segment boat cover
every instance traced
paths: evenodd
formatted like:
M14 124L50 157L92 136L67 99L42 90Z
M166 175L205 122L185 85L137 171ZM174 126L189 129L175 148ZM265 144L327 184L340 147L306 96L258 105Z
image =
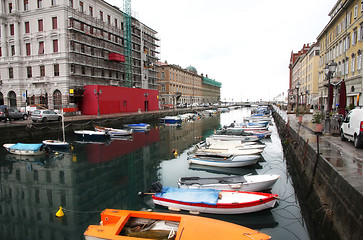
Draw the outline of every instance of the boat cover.
M43 144L39 143L41 144L30 144L18 143L16 144L12 145L14 146L9 147L9 149L19 150L32 151L37 151L41 148Z
M218 200L220 190L210 189L187 189L168 187L163 187L161 192L155 194L155 197L164 198L177 201L193 203L201 203L211 205L216 205Z

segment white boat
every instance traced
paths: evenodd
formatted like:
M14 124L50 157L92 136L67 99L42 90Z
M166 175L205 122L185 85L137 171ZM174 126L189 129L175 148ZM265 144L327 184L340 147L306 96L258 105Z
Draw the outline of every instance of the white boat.
M138 123L136 124L129 124L123 125L127 128L137 131L149 131L150 129L150 125L145 123Z
M179 179L178 184L179 188L208 189L227 190L250 191L262 191L267 190L272 188L272 187L280 177L279 175L269 175L266 174L262 175L251 175L239 176L217 177L206 178L194 177L183 177Z
M35 156L44 155L46 151L46 150L45 146L41 143L36 144L18 143L14 144L3 144L3 146L9 153L19 155Z
M259 138L258 137L253 135L249 136L230 135L221 135L215 134L211 136L211 138L219 140L232 140L243 141L245 142L250 141L254 142L259 140Z
M152 196L153 201L155 204L167 207L171 210L185 210L195 212L218 214L239 214L255 212L274 207L279 195L268 193L234 191L207 189L186 189L167 187L163 187L161 191Z
M182 122L182 120L180 116L165 116L164 118L160 118L160 123L169 124L181 124Z
M132 134L133 130L131 129L118 129L106 127L99 126L95 126L95 130L99 132L103 132L109 134L111 138L115 138L119 137L128 136Z
M89 130L75 130L74 132L76 135L78 139L82 139L82 141L92 141L90 142L96 141L100 141L102 142L108 140L106 139L110 139L110 135L108 133L95 131Z
M263 149L246 149L242 148L240 149L234 148L224 149L218 148L220 149L205 148L201 148L195 152L195 155L200 156L206 155L207 156L215 156L228 157L232 155L238 156L243 155L252 155L261 154L263 151Z
M65 130L64 123L63 108L61 112L62 118L62 135L63 139L61 140L43 140L42 143L48 146L52 149L57 150L69 148L69 143L65 141Z
M226 149L263 149L267 146L264 144L256 144L256 142L246 142L234 140L229 140L231 141L225 140L221 140L210 138L206 138L205 143L204 145L200 145L200 148L206 147L205 148L218 150L219 149L225 150Z
M195 156L188 157L188 162L191 164L197 164L210 166L223 167L242 167L256 164L259 158L260 160L261 156L262 155L242 155L236 156L232 155L228 157L226 156L201 156L193 155Z

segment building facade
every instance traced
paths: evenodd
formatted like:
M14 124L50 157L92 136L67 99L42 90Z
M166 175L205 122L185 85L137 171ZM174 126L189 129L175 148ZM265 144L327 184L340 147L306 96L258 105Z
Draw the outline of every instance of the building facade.
M199 75L197 71L192 65L184 69L177 65L160 62L157 65L159 84L159 94L160 92L159 100L162 106L168 106L172 107L179 103L185 103L189 104L198 103L198 104L205 103L215 103L220 101L220 93L221 83L207 77L209 76L204 77L203 74Z
M0 105L4 104L14 107L37 104L42 104L50 108L58 108L77 105L77 99L83 96L83 85L100 85L152 89L157 89L156 75L157 73L154 64L158 59L157 32L131 16L131 35L126 34L125 13L118 8L109 4L102 0L53 0L49 1L39 0L34 1L22 0L1 0L0 5L1 14L0 73ZM125 58L125 51L127 41L131 41L131 65L129 69ZM131 69L131 73L125 71Z
M335 86L333 94L333 107L338 103L339 85L343 79L346 85L347 105L355 106L363 104L359 97L362 93L362 59L363 37L363 2L359 0L339 0L335 5L329 14L330 20L317 38L320 47L321 53L319 64L319 90L322 103L326 105L328 101L328 80L324 73L324 67L328 64L334 61L338 64L336 71L331 79L331 83Z
M288 102L289 106L297 104L298 100L298 89L297 87L301 84L301 57L308 51L310 47L309 44L304 44L301 50L296 53L292 51L291 53L289 67L289 83L288 98Z

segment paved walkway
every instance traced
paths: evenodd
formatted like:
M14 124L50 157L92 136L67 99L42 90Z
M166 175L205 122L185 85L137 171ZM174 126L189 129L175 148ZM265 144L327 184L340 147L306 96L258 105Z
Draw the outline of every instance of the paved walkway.
M299 122L295 114L287 114L287 112L276 108L276 112L294 129L307 141L311 147L317 151L317 139L319 139L319 152L339 173L342 176L353 186L363 194L363 149L359 149L355 148L352 142L346 141L341 141L339 136L324 133L318 137L317 136L314 131L315 126L311 122L312 118L312 114L308 114L304 115L302 123Z

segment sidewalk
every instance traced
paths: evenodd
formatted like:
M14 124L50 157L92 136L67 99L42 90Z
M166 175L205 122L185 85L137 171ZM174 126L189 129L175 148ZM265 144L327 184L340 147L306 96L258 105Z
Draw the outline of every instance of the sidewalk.
M314 124L311 122L312 114L308 114L304 115L302 123L299 123L295 114L289 114L285 111L275 108L275 110L290 126L292 128L297 131L300 136L306 140L311 147L317 151L317 139L319 139L319 149L320 155L326 159L339 173L343 177L354 187L363 194L363 149L359 149L355 148L352 142L346 141L341 141L339 135L324 133L318 136L314 133Z

